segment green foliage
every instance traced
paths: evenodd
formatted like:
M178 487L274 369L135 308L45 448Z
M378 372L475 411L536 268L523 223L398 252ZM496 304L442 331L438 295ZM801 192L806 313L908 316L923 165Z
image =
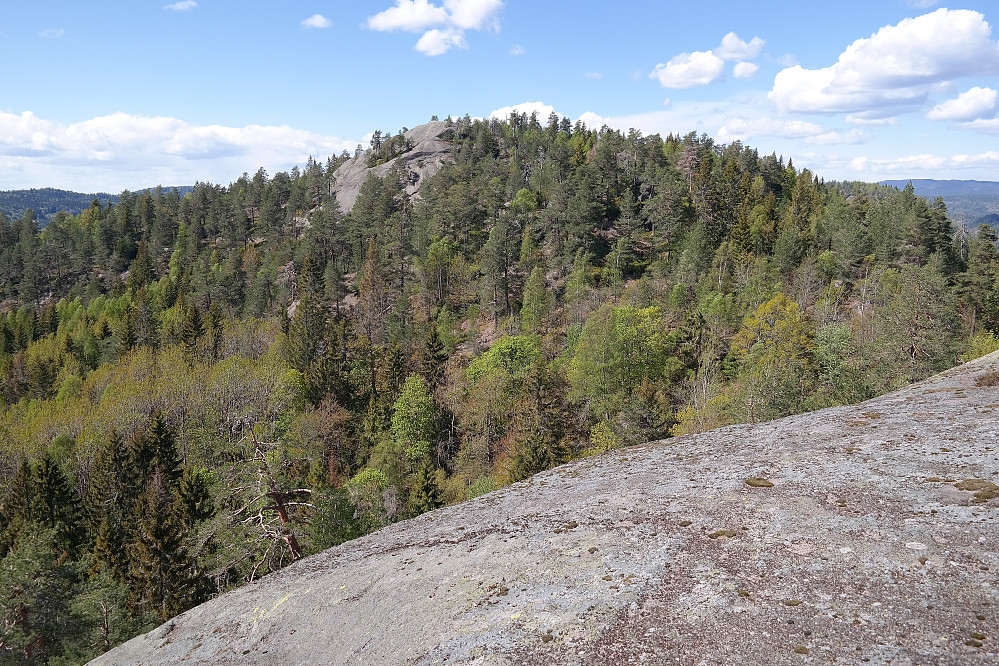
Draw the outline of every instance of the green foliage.
M437 435L436 414L436 407L426 382L421 375L414 373L408 376L394 405L391 426L391 433L397 447L405 452L407 458L410 462L417 463L428 460L433 450Z
M484 377L497 374L512 378L518 378L523 376L527 369L537 358L540 352L539 347L539 339L531 334L521 336L505 336L499 339L484 353L474 359L465 372L467 379L472 382L477 382Z
M569 377L574 396L588 401L593 414L602 417L620 409L627 398L645 377L655 382L672 380L683 367L674 355L678 340L676 334L667 331L662 310L657 307L639 308L628 306L615 307L606 303L588 319L582 331L569 371Z
M70 609L74 585L81 576L79 563L62 557L55 530L38 526L21 532L12 549L0 562L0 654L4 663L43 664L64 651L65 646L73 640L77 626Z
M999 350L999 336L989 330L985 332L980 332L969 341L968 349L962 356L962 360L966 362L984 356L993 352Z

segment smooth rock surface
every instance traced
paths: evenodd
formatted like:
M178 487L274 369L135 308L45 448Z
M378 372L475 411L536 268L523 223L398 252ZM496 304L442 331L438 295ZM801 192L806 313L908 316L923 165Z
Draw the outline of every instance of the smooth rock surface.
M860 404L646 444L569 464L468 502L426 514L317 555L204 604L96 659L95 664L629 664L999 664L999 503L983 483L963 484L968 478L999 483L999 355L993 354L892 394Z
M353 207L364 182L372 173L383 178L397 163L404 169L406 176L406 193L412 196L417 192L425 179L437 173L443 164L451 161L451 145L441 138L448 130L447 123L443 121L432 121L407 131L403 134L414 144L412 149L385 163L374 167L367 167L367 152L359 158L353 158L342 164L333 174L334 182L332 190L336 197L342 212L347 214Z

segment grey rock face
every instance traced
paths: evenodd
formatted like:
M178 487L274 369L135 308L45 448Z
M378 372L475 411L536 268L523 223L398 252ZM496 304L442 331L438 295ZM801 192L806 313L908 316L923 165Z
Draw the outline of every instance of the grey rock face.
M395 164L400 164L407 174L406 194L412 195L417 192L423 180L437 173L444 163L451 161L451 145L441 138L447 130L447 123L443 121L433 121L407 131L405 135L413 144L413 148L394 159L375 167L367 167L366 155L345 162L333 174L335 181L333 189L342 212L349 212L355 204L361 186L371 173L383 178Z
M860 404L652 443L569 464L466 503L426 514L325 552L191 610L95 660L95 664L608 664L982 664L999 662L999 487L999 355L995 354L892 394Z

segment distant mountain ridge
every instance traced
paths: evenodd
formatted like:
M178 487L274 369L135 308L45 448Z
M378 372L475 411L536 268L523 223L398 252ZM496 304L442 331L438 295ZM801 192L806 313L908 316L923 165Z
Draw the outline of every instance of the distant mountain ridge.
M916 195L932 200L942 196L947 206L948 212L951 218L967 227L974 227L981 223L996 225L994 216L999 214L999 182L991 181L957 180L912 179L910 180L884 180L879 184L903 188L911 181Z
M29 209L33 210L37 217L39 226L45 227L59 211L74 215L88 209L94 199L99 200L102 206L119 202L120 195L103 192L97 193L81 193L52 188L34 188L20 190L0 191L0 213L12 221L22 218ZM176 188L182 195L194 189L191 185L177 187L161 187L165 192ZM146 188L138 192L152 191L156 188Z

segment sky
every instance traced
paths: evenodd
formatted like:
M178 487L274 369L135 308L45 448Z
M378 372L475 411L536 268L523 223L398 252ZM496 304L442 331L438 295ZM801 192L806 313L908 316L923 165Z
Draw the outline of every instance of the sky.
M644 134L706 134L722 145L740 141L764 154L776 153L827 180L938 179L999 180L999 32L999 3L989 0L945 4L934 0L842 0L832 3L677 1L371 0L63 0L3 0L0 16L0 190L52 187L90 193L209 182L225 185L262 167L270 174L367 144L373 130L396 133L437 116L506 117L513 108L547 121L549 113Z

